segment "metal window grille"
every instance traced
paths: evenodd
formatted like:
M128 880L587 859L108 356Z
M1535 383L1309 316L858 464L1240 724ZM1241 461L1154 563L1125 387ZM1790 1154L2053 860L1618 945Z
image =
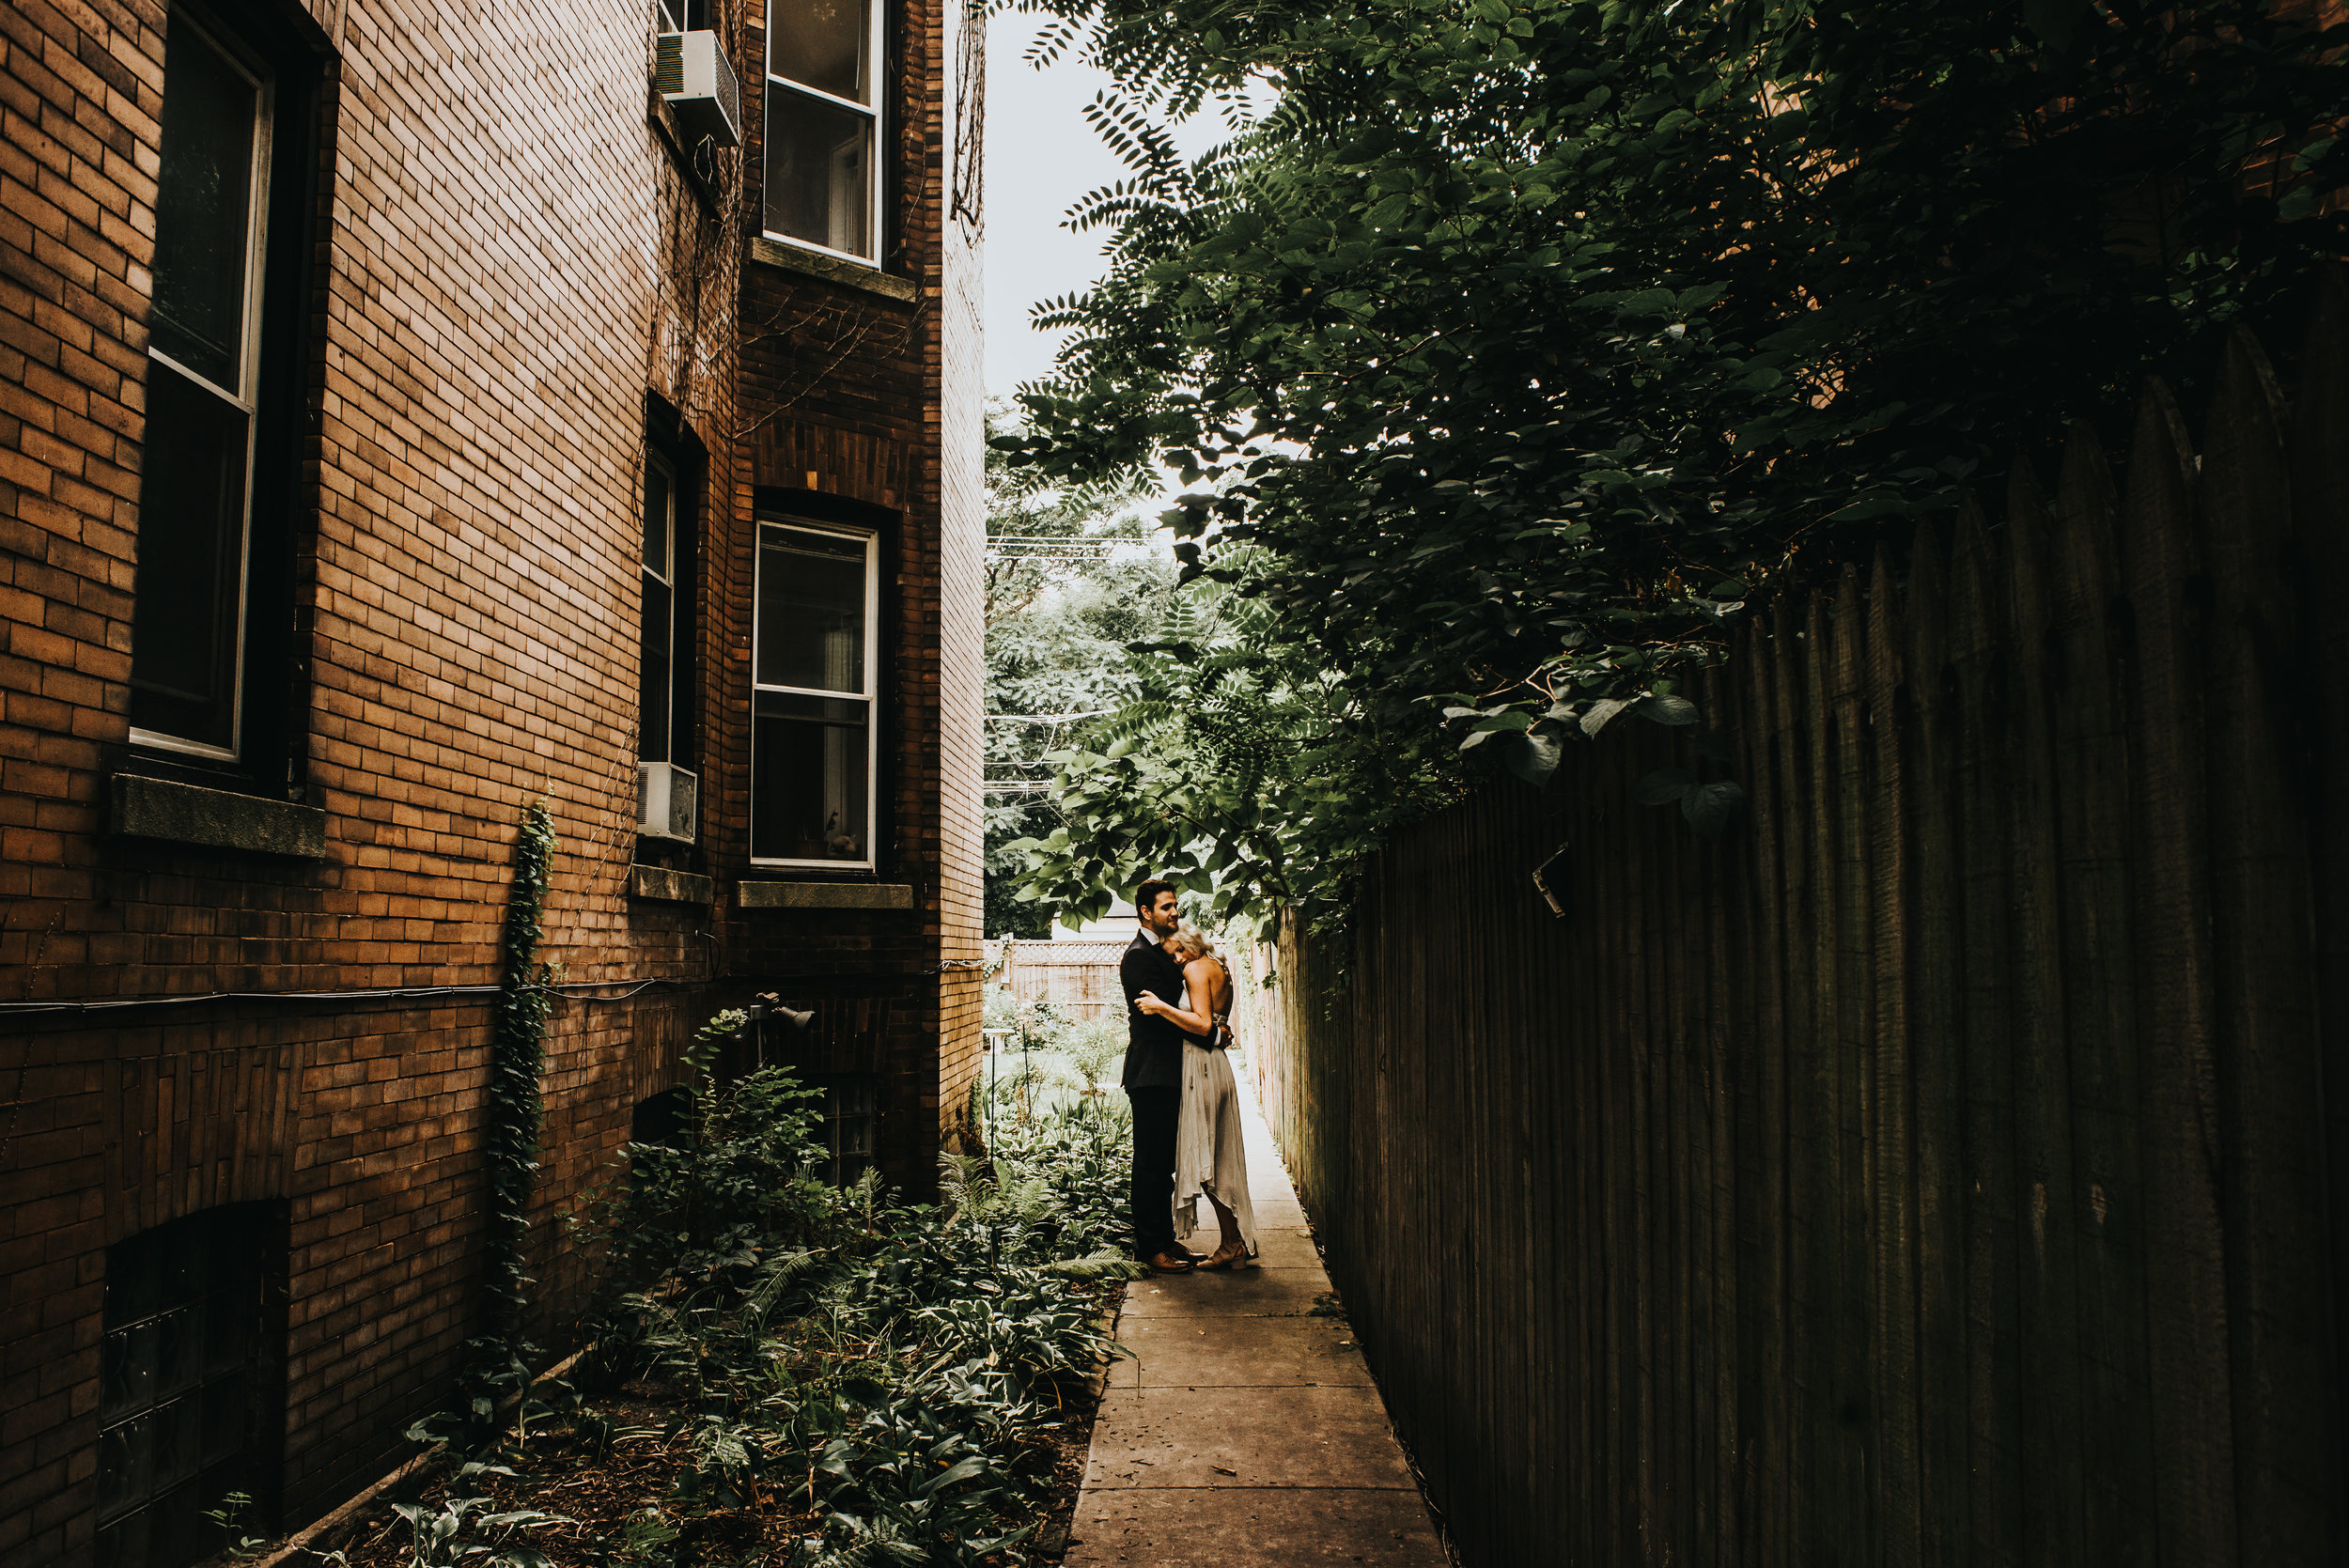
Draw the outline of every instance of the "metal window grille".
M108 1249L101 1358L98 1553L99 1568L183 1568L219 1548L219 1532L204 1515L232 1492L265 1494L262 1394L269 1389L264 1283L268 1263L269 1204L239 1204L214 1209L156 1228Z
M877 1086L870 1079L848 1079L826 1083L823 1136L829 1157L823 1177L834 1186L851 1186L875 1165Z

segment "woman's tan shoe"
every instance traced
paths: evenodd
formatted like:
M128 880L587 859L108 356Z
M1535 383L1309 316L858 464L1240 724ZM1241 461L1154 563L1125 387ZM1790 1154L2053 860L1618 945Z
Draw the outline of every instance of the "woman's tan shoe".
M1228 1270L1248 1259L1248 1251L1245 1242L1236 1242L1221 1247L1211 1256L1198 1265L1202 1270L1209 1271Z

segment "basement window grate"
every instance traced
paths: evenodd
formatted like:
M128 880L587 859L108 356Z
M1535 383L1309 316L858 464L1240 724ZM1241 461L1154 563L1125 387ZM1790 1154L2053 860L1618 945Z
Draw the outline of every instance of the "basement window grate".
M205 1515L233 1492L267 1496L261 1400L268 1388L265 1280L272 1204L226 1205L156 1228L108 1249L102 1343L97 1560L101 1568L183 1568L220 1548L222 1533ZM262 1515L248 1512L238 1523L254 1528Z

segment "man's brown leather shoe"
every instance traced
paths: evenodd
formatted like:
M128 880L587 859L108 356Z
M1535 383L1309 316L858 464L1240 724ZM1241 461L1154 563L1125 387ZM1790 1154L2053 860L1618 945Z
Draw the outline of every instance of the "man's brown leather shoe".
M1146 1260L1147 1266L1158 1274L1175 1274L1193 1271L1195 1265L1188 1261L1180 1261L1165 1253L1159 1253Z

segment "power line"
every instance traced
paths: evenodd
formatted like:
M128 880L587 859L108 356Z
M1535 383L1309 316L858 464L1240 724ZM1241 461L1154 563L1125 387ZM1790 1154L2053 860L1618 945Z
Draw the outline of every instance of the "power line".
M272 1002L336 1002L376 1001L414 1001L495 998L505 989L497 983L328 990L225 991L134 997L0 1001L0 1017L16 1017L102 1013L228 1001ZM812 981L894 979L985 967L985 959L947 958L929 964L876 971L812 974L779 977L752 975L694 978L659 977L529 985L520 989L550 994L564 1000L590 1002L623 1002L654 986L711 987L740 978ZM615 995L593 995L615 987L622 987Z
M1007 562L1062 562L1080 563L1098 561L1110 557L1120 544L1142 545L1142 541L1128 539L1096 539L1016 536L995 536L987 540L988 554Z

